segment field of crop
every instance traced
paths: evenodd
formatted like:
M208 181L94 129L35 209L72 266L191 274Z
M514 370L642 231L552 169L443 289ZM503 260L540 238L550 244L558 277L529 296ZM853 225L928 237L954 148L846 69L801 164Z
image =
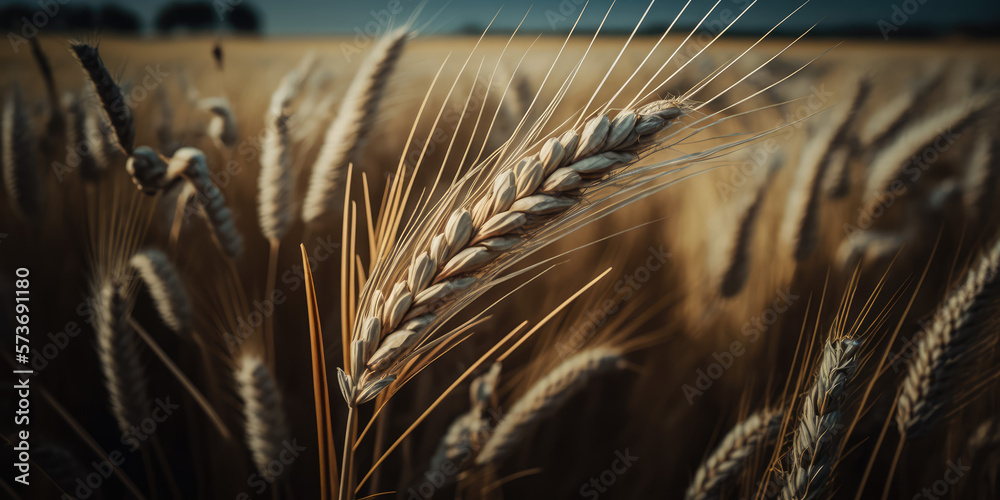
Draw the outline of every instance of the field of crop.
M30 427L9 418L25 398L3 379L1 432L12 464L20 441L30 441L30 487L5 474L1 486L13 498L369 498L687 498L808 499L997 498L1000 442L997 393L1000 245L996 202L1000 179L1000 46L959 40L904 42L727 38L597 36L421 37L399 28L371 41L348 38L71 40L50 36L0 56L5 83L0 120L0 276L5 362L30 371Z

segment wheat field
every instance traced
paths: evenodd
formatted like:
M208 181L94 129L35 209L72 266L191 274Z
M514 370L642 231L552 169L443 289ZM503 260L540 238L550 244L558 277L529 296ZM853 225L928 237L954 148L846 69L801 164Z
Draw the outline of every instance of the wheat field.
M29 341L5 335L4 356L13 368L31 368L30 487L5 474L2 486L9 498L744 498L748 499L997 498L997 285L998 91L1000 52L994 43L943 39L925 42L688 36L556 35L423 36L404 24L362 44L352 37L135 39L41 36L35 49L0 55L6 82L0 126L4 193L0 205L0 292L6 325L30 325ZM6 418L0 427L12 462L17 463L18 425ZM21 398L5 383L3 413L13 415ZM30 308L14 307L19 289L30 289ZM28 360L14 358L18 341L30 345Z

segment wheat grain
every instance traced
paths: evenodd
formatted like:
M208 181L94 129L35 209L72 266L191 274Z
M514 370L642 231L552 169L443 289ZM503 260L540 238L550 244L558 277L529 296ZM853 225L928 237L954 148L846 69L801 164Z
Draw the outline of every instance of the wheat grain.
M951 408L950 403L958 399L959 379L970 374L969 370L979 351L977 346L993 332L994 320L993 307L997 298L996 274L1000 259L1000 243L994 242L965 275L960 286L952 290L946 300L936 310L929 327L918 339L897 399L896 423L900 432L908 438L918 437L931 429Z
M733 427L698 469L685 495L686 500L711 500L719 498L723 487L741 474L750 459L761 452L766 442L777 434L783 420L783 412L774 410L765 410L753 414Z
M377 343L360 350L365 353L374 352L364 361L365 372L350 372L349 386L356 397L360 392L375 397L366 387L377 383L428 335L441 310L460 302L456 298L479 281L475 272L503 261L528 240L525 235L556 220L579 202L582 189L600 185L610 171L634 163L641 153L654 145L656 135L688 111L683 101L666 100L653 102L634 110L622 111L613 121L603 114L587 121L581 133L571 130L545 141L539 152L525 157L500 170L483 196L466 208L452 210L442 231L431 238L429 248L416 254L401 280L394 284L394 288L405 288L410 294L400 294L398 301L410 303L404 308L397 302L386 303L377 332L367 338L358 327L354 332L354 340L373 339ZM366 312L356 324L359 328L372 314L368 305L359 309ZM364 403L363 399L355 397L351 404ZM390 314L400 309L407 312Z
M104 64L98 52L97 47L81 42L73 42L70 46L72 52L93 85L103 110L112 126L115 133L116 143L126 155L130 155L133 149L135 136L135 129L132 112L124 97L122 89L113 79Z
M825 346L813 385L804 397L801 414L788 457L790 468L786 473L785 482L780 495L781 500L807 500L817 498L822 494L836 459L836 452L838 448L837 435L841 428L840 419L843 400L847 386L857 369L857 352L859 345L855 340L848 338L830 340Z
M0 143L3 179L8 198L14 210L24 216L33 217L39 215L43 208L43 190L36 163L36 145L32 124L25 109L19 88L15 85L6 97L0 119Z
M243 412L246 428L246 443L259 473L270 483L277 479L271 463L289 464L281 459L280 453L285 449L288 436L288 430L280 392L275 381L260 357L246 356L241 361L240 366L235 376L238 384L239 394L243 402Z
M164 253L156 249L149 249L136 253L129 262L148 289L158 313L165 324L178 334L187 333L191 325L191 304L186 290L170 261Z
M504 415L476 458L476 465L499 464L518 448L531 430L538 424L560 408L567 401L586 386L588 382L597 376L613 369L622 367L621 352L615 348L605 347L594 347L582 351L565 360L539 380L522 396L516 401Z
M302 211L303 220L307 223L313 222L322 215L332 206L348 163L357 161L370 133L389 80L407 41L412 36L409 28L404 26L390 32L378 41L362 63L342 100L335 119L328 129L321 149L313 167Z

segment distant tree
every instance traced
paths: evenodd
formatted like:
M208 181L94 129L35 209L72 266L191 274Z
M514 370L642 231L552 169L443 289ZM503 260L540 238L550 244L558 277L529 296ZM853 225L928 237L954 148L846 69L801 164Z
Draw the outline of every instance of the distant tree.
M257 10L245 3L243 3L233 7L229 12L226 19L227 23L234 31L249 34L259 34L261 27Z
M156 30L162 33L166 33L176 30L207 31L216 27L218 20L210 2L174 2L164 7L157 15L154 23Z
M104 31L123 33L138 33L141 29L141 22L138 16L135 12L113 4L106 4L100 8L97 15L99 28Z
M97 27L97 19L94 10L88 6L82 6L69 4L61 7L60 13L52 18L55 22L51 27L52 31L60 30L78 32L93 32Z
M30 8L21 4L14 4L0 8L0 29L8 30L12 30L19 34L23 23L22 18L30 19L34 11Z

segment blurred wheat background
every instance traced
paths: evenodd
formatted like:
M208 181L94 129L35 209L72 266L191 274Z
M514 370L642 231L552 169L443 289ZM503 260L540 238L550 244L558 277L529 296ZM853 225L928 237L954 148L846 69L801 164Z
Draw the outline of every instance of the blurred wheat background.
M1000 257L995 200L998 184L997 84L1000 55L994 42L952 40L900 43L822 38L693 37L683 30L664 37L608 35L420 36L401 38L377 96L359 97L349 89L378 45L346 37L276 39L189 37L175 39L89 38L124 95L134 123L134 145L123 145L65 37L40 36L35 51L3 52L3 201L0 205L0 253L4 324L13 325L14 270L31 270L33 484L25 489L3 476L9 498L360 498L378 494L408 498L996 498L998 469L996 272ZM612 124L622 109L675 98L687 106L655 150L590 180L604 193L641 185L651 190L605 212L588 187L578 192L582 225L551 241L494 277L462 271L490 283L473 303L461 305L438 334L446 338L369 403L345 404L337 367L355 378L373 364L349 368L350 350L378 288L384 302L404 272L387 264L389 251L399 250L404 266L425 247L383 223L394 205L404 227L412 214L440 214L425 226L447 235L448 211L461 204L442 190L475 165L486 165L480 186L494 186L492 175L605 109ZM332 125L352 103L371 97L363 115L352 120L365 140L349 143L328 202L307 224L302 215ZM181 159L184 177L149 188L143 165ZM357 447L346 454L344 429L354 418ZM5 382L2 412L13 415L17 400ZM660 165L645 177L615 177L644 165ZM257 199L267 189L286 192L271 206ZM10 448L16 438L6 417L0 428ZM40 71L50 64L52 89ZM209 208L220 199L229 215ZM118 469L100 465L119 456ZM278 169L262 177L262 163Z

